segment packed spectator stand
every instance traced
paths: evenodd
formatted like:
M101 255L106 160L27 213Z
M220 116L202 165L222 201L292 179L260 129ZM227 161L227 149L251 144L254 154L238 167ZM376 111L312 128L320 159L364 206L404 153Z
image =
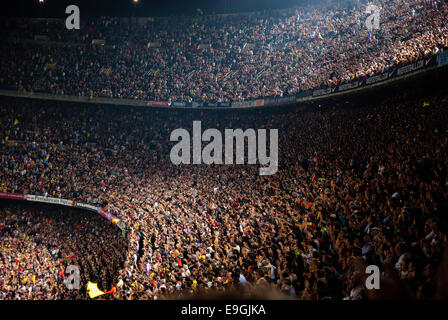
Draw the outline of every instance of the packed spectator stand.
M387 298L447 299L446 271L439 266L448 261L446 246L448 185L447 156L448 94L440 87L418 97L405 90L356 101L342 97L330 103L319 102L287 108L213 111L114 106L0 97L0 193L11 195L32 195L70 200L102 208L125 223L127 235L94 213L83 213L71 208L23 204L0 199L0 299L87 299L86 281L96 282L104 294L95 299L165 299L226 293L237 288L239 297L276 291L282 298L349 300ZM109 18L88 20L77 34L60 28L61 23L2 20L5 49L0 52L0 88L57 94L152 100L236 101L297 93L303 90L330 86L368 76L437 53L445 45L447 8L443 1L373 1L383 7L382 28L370 34L365 28L362 8L313 7L274 12L213 16L160 18L140 24ZM273 176L259 176L258 165L173 165L170 160L170 133L177 128L189 128L199 118L204 128L262 128L279 130L279 171ZM378 265L388 280L384 290L370 291L364 287L365 265ZM70 291L62 284L68 262L82 266L82 290ZM33 40L36 33L50 36L46 44ZM92 39L105 39L106 46L92 46ZM243 47L246 43L255 44L246 52ZM148 47L149 42L161 44L155 48Z
M32 92L44 92L53 94L161 101L227 102L251 100L262 97L278 97L292 95L312 89L329 87L374 75L437 53L446 47L448 5L443 1L411 0L378 0L372 2L380 8L380 29L369 31L366 25L366 3L361 2L356 6L348 6L343 2L332 2L285 10L242 14L155 18L144 19L140 21L120 18L83 18L80 30L67 30L62 19L51 20L9 19L2 21L2 51L0 55L0 88ZM48 41L34 41L36 36L48 37ZM105 41L105 45L93 45L92 40Z
M270 110L203 113L198 111L135 109L4 98L1 104L1 158L0 191L10 194L30 194L75 200L104 207L125 222L129 229L126 261L117 271L116 293L99 298L134 299L152 299L212 291L222 292L243 284L246 289L275 288L287 296L306 299L360 299L361 295L363 273L353 269L363 261L385 268L390 265L409 288L408 297L431 299L437 296L437 268L441 260L444 236L443 221L447 198L447 96L443 91L420 99L408 98L407 94L386 98L380 103L354 103L348 108L344 102L307 111L300 108L274 111ZM279 128L279 172L272 176L259 176L257 165L173 165L170 161L170 131L179 127L190 128L193 120L202 118L203 127ZM3 291L11 285L3 276ZM2 237L2 245L8 240Z

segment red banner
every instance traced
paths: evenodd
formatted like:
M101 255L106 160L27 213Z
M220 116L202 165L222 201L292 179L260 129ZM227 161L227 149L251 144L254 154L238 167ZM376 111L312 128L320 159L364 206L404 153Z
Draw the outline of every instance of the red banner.
M166 101L146 101L146 105L148 106L157 107L168 107L170 106L170 102Z
M22 194L18 194L6 193L0 192L0 198L3 199L21 200L25 200L25 196Z

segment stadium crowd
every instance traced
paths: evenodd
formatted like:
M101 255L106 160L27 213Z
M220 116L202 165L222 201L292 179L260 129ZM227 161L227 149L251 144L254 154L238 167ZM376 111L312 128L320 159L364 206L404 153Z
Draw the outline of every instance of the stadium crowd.
M218 111L130 108L2 98L0 105L0 192L33 194L72 199L104 207L126 223L128 228L126 259L107 280L99 281L100 290L108 290L112 284L117 290L98 299L163 299L192 294L196 295L227 292L237 286L241 295L273 288L287 297L302 299L355 299L382 297L430 299L446 297L446 270L437 272L446 239L446 205L448 189L447 150L448 97L444 92L415 100L404 95L395 95L378 102L329 105L270 110L263 109ZM277 128L279 132L279 171L273 176L260 176L256 165L173 165L170 161L170 133L177 128L191 128L193 120L201 119L203 128ZM1 233L2 247L14 231L12 243L22 251L13 256L9 246L1 253L2 297L6 297L73 298L69 293L40 285L40 294L27 295L16 281L4 277L15 271L14 257L26 258L26 249L40 251L35 265L43 269L34 271L50 277L60 271L59 266L33 242L22 242L21 233L38 232L32 224L42 220L32 213L31 224L22 223L9 233ZM378 265L385 274L382 290L364 290L365 265ZM90 256L85 246L96 245L99 236L116 248L122 241L101 230L100 234L72 240L80 242L77 256ZM65 237L77 237L70 231L74 215L66 223L67 229L48 227L50 232L59 232ZM97 262L104 268L110 264L99 256ZM55 246L55 236L41 242ZM41 264L44 255L51 262L46 268ZM13 278L17 281L29 276L25 273ZM68 250L66 241L61 241L62 251ZM2 221L7 211L1 209Z
M350 7L343 2L330 2L285 10L231 15L201 15L190 17L151 18L140 23L114 18L91 19L82 17L80 30L66 30L62 20L49 21L16 19L5 19L1 22L2 48L0 55L0 88L91 97L96 96L157 101L231 102L265 97L293 95L302 91L331 86L367 77L439 52L446 44L448 7L445 1L433 0L376 0L371 2L381 7L380 29L369 31L366 26L366 1ZM50 41L33 41L35 35L49 36ZM106 40L106 45L91 45L93 39Z
M6 200L0 208L0 300L43 300L66 299L86 299L86 289L84 285L89 281L97 283L103 288L111 289L116 282L116 270L120 268L124 261L128 242L120 236L119 230L95 213L87 213L83 211L44 205L20 205ZM63 281L68 279L69 273L67 268L70 264L80 268L80 290L68 290Z

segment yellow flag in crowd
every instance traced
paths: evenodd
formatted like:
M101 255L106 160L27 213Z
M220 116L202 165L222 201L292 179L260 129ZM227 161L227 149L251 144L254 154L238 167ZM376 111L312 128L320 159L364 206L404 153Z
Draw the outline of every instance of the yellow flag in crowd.
M87 286L87 290L90 297L90 298L94 299L93 298L106 294L104 292L98 289L97 283L93 283L89 281Z

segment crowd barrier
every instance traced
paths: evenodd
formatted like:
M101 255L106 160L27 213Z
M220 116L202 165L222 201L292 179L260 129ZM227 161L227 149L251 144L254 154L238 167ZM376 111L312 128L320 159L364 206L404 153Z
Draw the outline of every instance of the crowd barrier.
M114 215L109 212L103 208L88 204L78 202L74 200L70 200L66 199L49 197L34 195L20 194L0 192L0 199L18 200L36 202L52 204L65 206L77 208L95 212L112 223L117 225L124 232L126 229L124 222L119 219Z

